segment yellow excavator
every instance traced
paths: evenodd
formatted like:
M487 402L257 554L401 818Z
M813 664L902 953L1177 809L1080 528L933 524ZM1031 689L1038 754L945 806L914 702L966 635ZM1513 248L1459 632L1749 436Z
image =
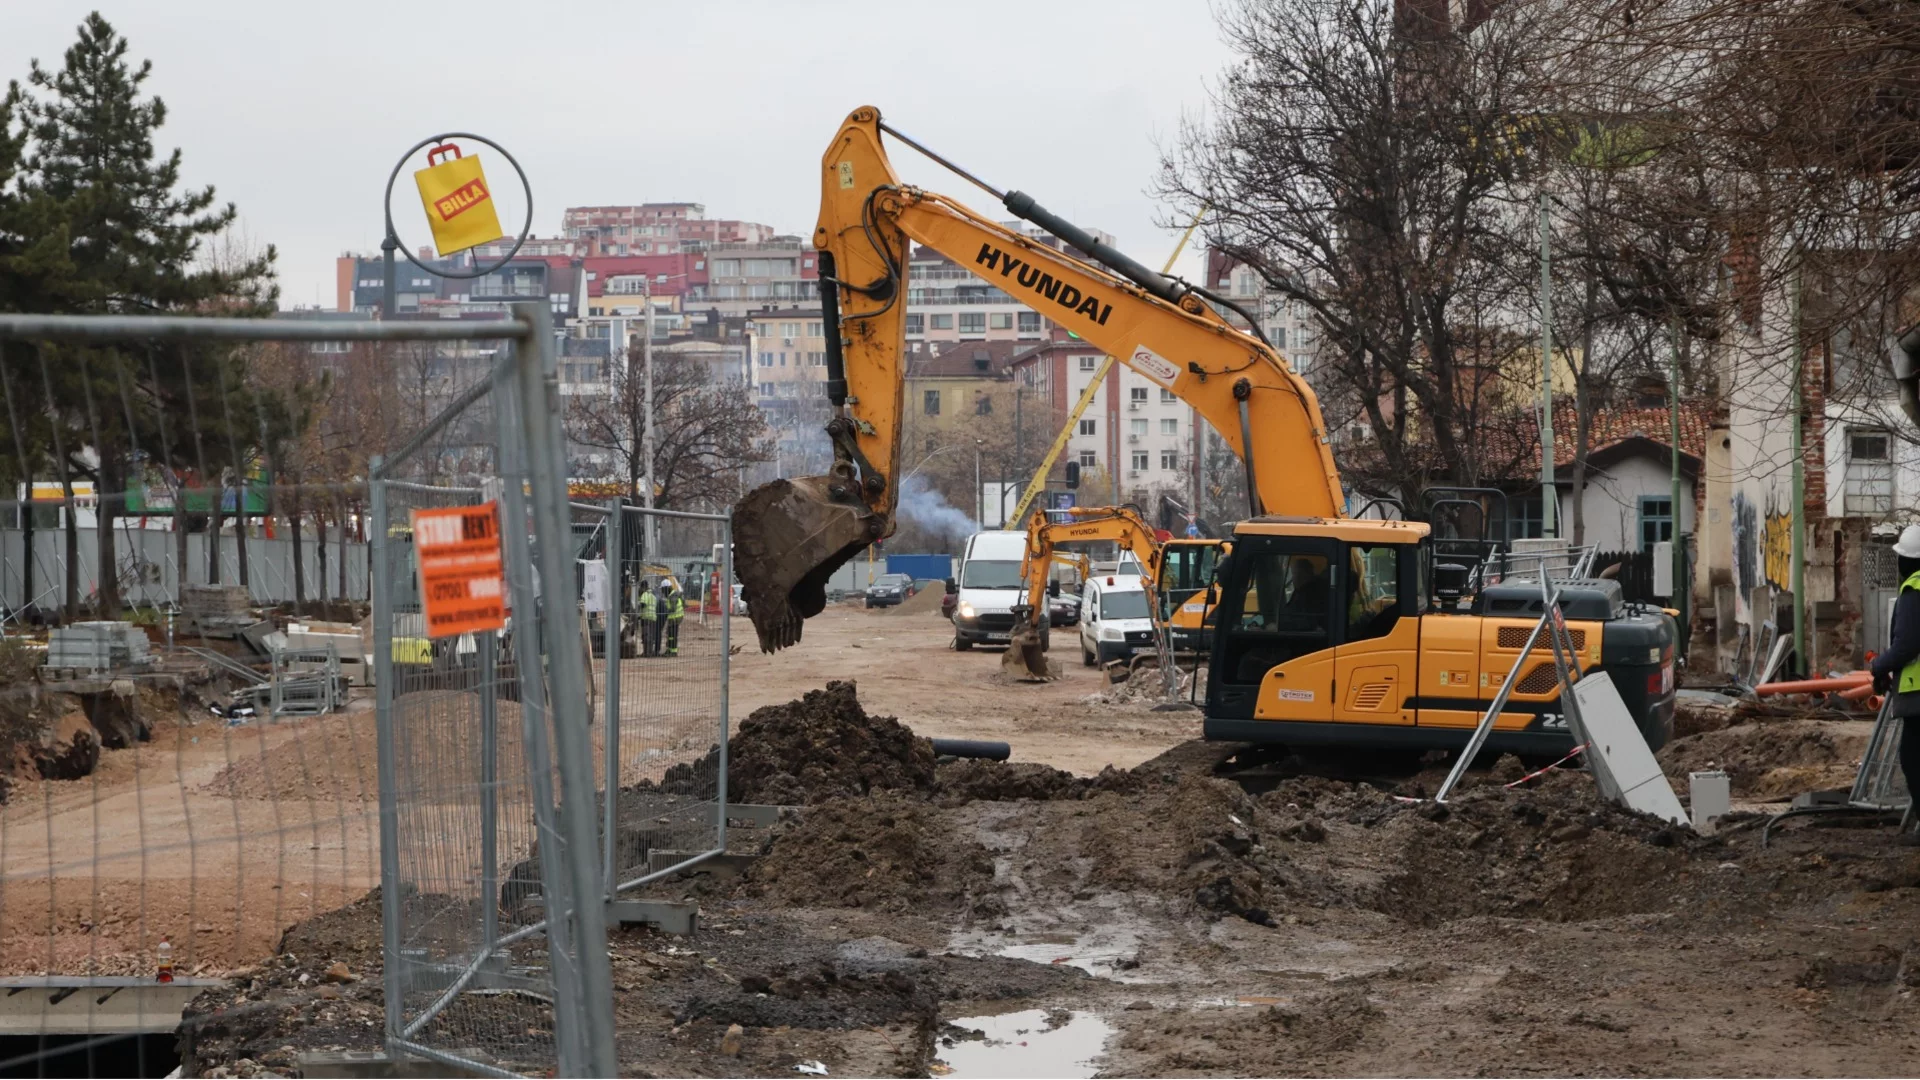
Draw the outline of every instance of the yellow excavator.
M1155 532L1131 507L1089 508L1070 508L1065 519L1052 522L1045 511L1036 511L1030 516L1021 574L1027 600L1013 608L1014 621L1008 648L1002 659L1003 669L1022 679L1046 679L1049 675L1045 653L1049 649L1050 627L1047 598L1052 589L1048 572L1060 543L1113 542L1136 559L1142 568L1142 577L1149 591L1156 589L1161 553ZM1156 641L1162 636L1163 620L1158 612L1153 612Z
M894 528L905 379L908 247L914 242L933 248L1184 400L1223 437L1243 463L1251 504L1210 584L1219 597L1207 668L1204 731L1209 738L1289 746L1327 745L1427 749L1461 748L1520 657L1544 608L1539 585L1502 579L1501 551L1467 560L1436 546L1425 522L1350 517L1315 392L1259 333L1259 319L1202 286L1153 272L1020 192L997 190L883 123L877 108L863 107L848 115L821 159L821 210L816 230L834 462L825 476L778 480L749 492L734 510L736 565L761 646L769 652L799 642L805 619L824 609L826 583L835 568ZM1663 612L1626 604L1612 581L1559 582L1560 605L1584 670L1606 669L1651 746L1671 734L1675 629ZM1552 657L1533 653L1484 748L1555 756L1572 747ZM902 182L890 164L883 136L913 147L990 193L1008 213L1038 227L1044 238L1020 234L944 196ZM1253 330L1237 329L1217 309L1238 312Z

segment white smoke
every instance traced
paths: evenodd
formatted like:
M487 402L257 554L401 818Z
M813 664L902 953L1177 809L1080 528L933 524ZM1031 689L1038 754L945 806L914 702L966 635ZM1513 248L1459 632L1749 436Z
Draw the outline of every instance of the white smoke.
M968 536L980 530L979 524L960 510L950 505L938 491L932 488L926 477L916 474L908 476L902 484L897 507L898 516L932 534L944 536Z

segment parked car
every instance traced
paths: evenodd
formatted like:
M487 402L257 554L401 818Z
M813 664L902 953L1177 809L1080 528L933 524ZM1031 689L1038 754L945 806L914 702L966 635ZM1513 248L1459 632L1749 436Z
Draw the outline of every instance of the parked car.
M1079 622L1081 602L1080 596L1062 591L1056 595L1050 595L1047 604L1050 625L1056 627L1074 626Z
M895 606L913 595L913 580L906 574L884 574L877 577L867 590L865 596L865 604L867 608Z
M1135 652L1154 649L1150 601L1139 576L1099 575L1088 581L1084 589L1079 633L1083 663L1090 667L1113 660L1130 658Z

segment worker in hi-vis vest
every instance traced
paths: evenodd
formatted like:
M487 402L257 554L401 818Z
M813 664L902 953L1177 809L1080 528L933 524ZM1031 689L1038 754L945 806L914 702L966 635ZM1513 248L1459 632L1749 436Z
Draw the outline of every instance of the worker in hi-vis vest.
M685 611L684 595L670 582L664 585L663 603L666 626L666 643L665 656L678 656L679 634Z
M1904 720L1898 758L1910 793L1920 791L1920 738L1913 730L1920 725L1920 524L1906 526L1892 549L1896 557L1900 582L1889 643L1871 664L1875 691L1892 694L1889 704L1890 714ZM1903 834L1901 843L1920 847L1920 833Z
M658 621L659 609L658 601L653 588L642 582L638 604L643 657L652 657L658 655L659 647Z

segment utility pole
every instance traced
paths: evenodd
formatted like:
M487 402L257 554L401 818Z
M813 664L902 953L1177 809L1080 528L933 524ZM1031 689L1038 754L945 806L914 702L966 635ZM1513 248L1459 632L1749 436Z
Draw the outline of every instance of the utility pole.
M1552 290L1550 236L1550 216L1547 196L1544 190L1539 197L1539 236L1541 279L1539 304L1541 315L1541 426L1542 536L1557 537L1554 435L1552 408L1553 339L1552 322Z
M1670 338L1670 484L1673 524L1672 535L1672 575L1674 594L1670 599L1680 612L1679 623L1683 636L1690 625L1690 590L1684 577L1687 561L1684 537L1680 527L1682 520L1680 455L1681 449L1680 394L1680 355L1681 335L1679 318L1676 314L1671 321ZM1684 639L1678 644L1684 652Z
M1791 534L1791 589L1793 597L1793 637L1796 671L1804 677L1809 673L1805 616L1810 609L1805 592L1805 480L1803 458L1804 352L1802 337L1802 283L1799 251L1795 250L1795 263L1790 279L1790 348L1792 353L1791 492L1790 522Z
M655 313L649 286L644 293L644 335L642 351L644 377L643 394L643 446L645 471L643 504L649 511L655 508L653 373L651 354L654 332ZM643 533L646 559L654 560L658 558L656 521L652 514L647 514Z

